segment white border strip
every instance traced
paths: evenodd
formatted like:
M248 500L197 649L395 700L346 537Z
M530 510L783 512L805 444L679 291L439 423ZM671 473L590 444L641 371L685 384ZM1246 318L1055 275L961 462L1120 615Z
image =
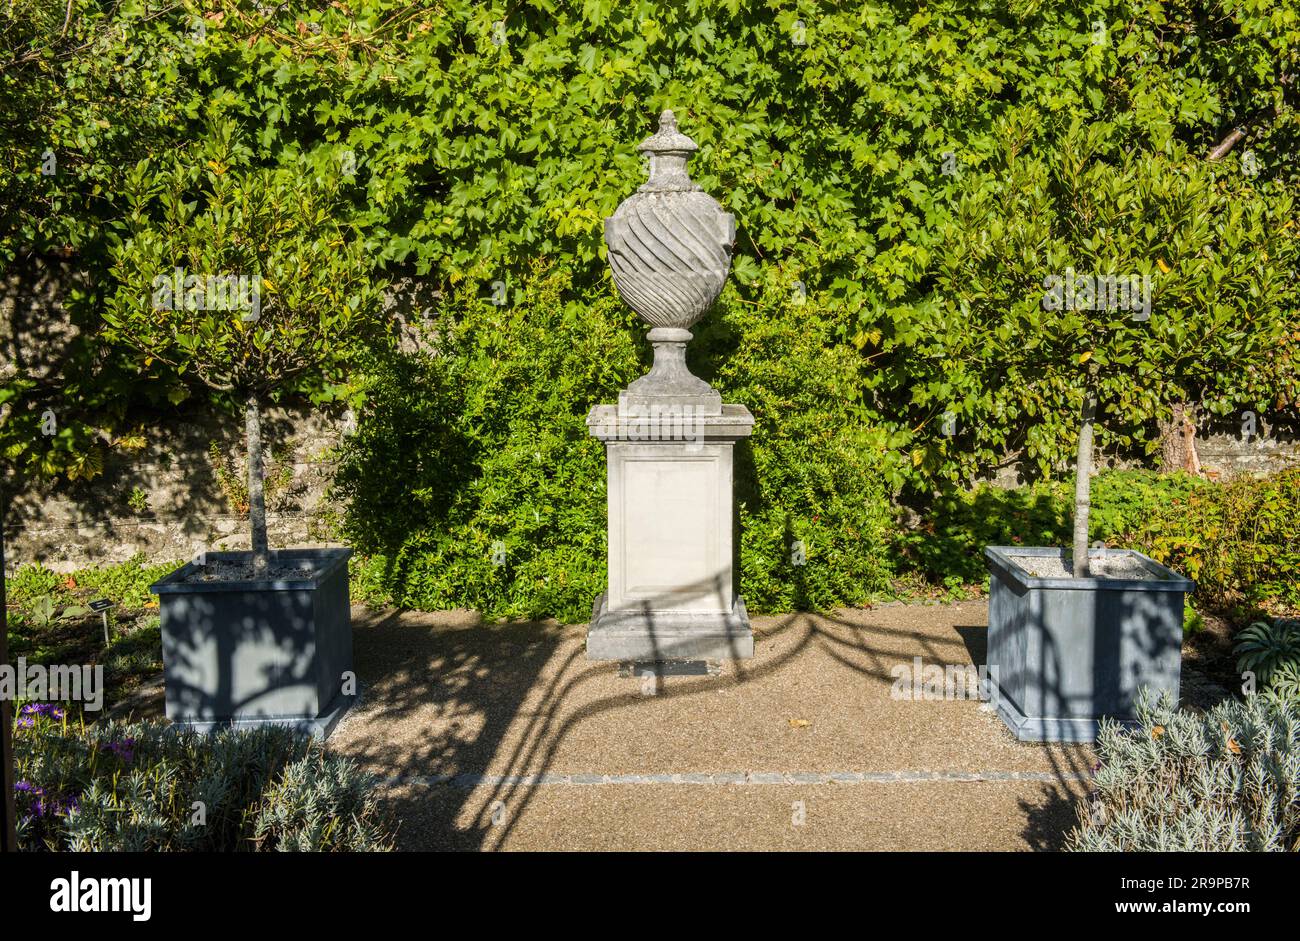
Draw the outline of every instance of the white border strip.
M473 789L482 785L498 786L678 785L712 786L725 785L806 785L884 783L961 783L1034 782L1058 783L1091 781L1091 774L1042 772L1002 771L963 772L959 771L898 771L894 772L741 772L650 774L551 774L497 775L469 773L452 775L401 775L380 780L383 787L418 786L453 786Z

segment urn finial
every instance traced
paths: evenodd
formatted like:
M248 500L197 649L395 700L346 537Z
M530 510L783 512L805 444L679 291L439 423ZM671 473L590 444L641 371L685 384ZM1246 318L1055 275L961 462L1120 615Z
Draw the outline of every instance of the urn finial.
M690 180L687 168L689 156L699 149L697 144L689 137L678 131L675 115L672 110L665 110L660 114L658 131L639 145L637 149L649 156L649 176L646 183L639 188L639 192L681 192L700 191L699 187Z

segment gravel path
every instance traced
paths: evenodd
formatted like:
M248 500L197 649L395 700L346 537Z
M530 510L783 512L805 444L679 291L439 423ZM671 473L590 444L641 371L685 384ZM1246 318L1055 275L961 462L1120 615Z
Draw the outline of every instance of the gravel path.
M424 614L354 609L356 664L366 695L329 739L331 749L355 758L385 780L384 794L401 821L400 845L409 849L908 849L1054 849L1075 819L1073 801L1084 792L1093 758L1088 747L1027 745L1017 742L978 700L914 701L891 697L895 666L980 663L988 613L982 601L947 605L895 605L823 616L755 617L756 658L724 667L722 675L620 676L617 666L584 660L585 625L534 624L484 625L468 612Z

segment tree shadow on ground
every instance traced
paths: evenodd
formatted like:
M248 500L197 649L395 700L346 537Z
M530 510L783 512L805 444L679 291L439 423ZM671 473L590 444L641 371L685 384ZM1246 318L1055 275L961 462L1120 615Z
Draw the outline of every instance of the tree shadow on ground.
M387 610L354 615L356 667L364 686L363 704L330 743L386 780L385 798L404 825L399 844L406 849L494 849L504 846L540 790L533 778L551 772L565 746L591 747L581 736L597 734L597 720L610 713L637 708L639 678L629 678L612 687L613 663L588 663L574 630L549 621L488 625L470 611L427 615ZM753 661L734 661L722 677L678 676L655 686L658 702L699 699L704 710L712 697L786 672L798 691L801 677L793 662L806 652L829 658L888 697L896 666L918 654L937 663L958 661L977 628L963 627L932 636L904 627L856 623L843 617L788 615L759 626L755 641L768 652ZM1043 806L1021 802L1027 818L1023 837L1033 848L1058 848L1073 817L1061 811L1066 798L1050 798ZM1087 769L1087 749L1045 749L1062 796ZM763 758L769 768L785 768L786 756L777 748ZM906 752L889 764L908 766ZM645 740L646 755L652 753L657 743ZM709 771L705 768L671 768L675 771ZM583 768L584 772L607 773L600 768Z
M1022 798L1018 802L1020 809L1025 815L1026 823L1022 836L1031 849L1038 851L1064 851L1069 833L1077 823L1081 796L1063 785L1046 785L1043 790L1043 799L1037 803Z

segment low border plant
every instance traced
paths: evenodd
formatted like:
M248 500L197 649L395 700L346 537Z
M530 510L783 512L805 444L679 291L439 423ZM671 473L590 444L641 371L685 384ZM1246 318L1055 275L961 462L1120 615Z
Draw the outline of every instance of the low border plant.
M1225 702L1205 713L1178 710L1167 694L1157 701L1143 695L1138 705L1138 726L1127 729L1114 722L1104 722L1097 744L1100 761L1093 778L1094 791L1091 800L1080 805L1080 821L1067 840L1067 848L1074 851L1300 851L1300 711L1296 704L1260 696Z
M70 851L380 851L392 849L396 830L378 804L374 779L349 760L328 753L306 735L284 728L228 729L207 735L152 722L83 724L54 704L34 703L19 708L14 739L18 846L26 850Z

